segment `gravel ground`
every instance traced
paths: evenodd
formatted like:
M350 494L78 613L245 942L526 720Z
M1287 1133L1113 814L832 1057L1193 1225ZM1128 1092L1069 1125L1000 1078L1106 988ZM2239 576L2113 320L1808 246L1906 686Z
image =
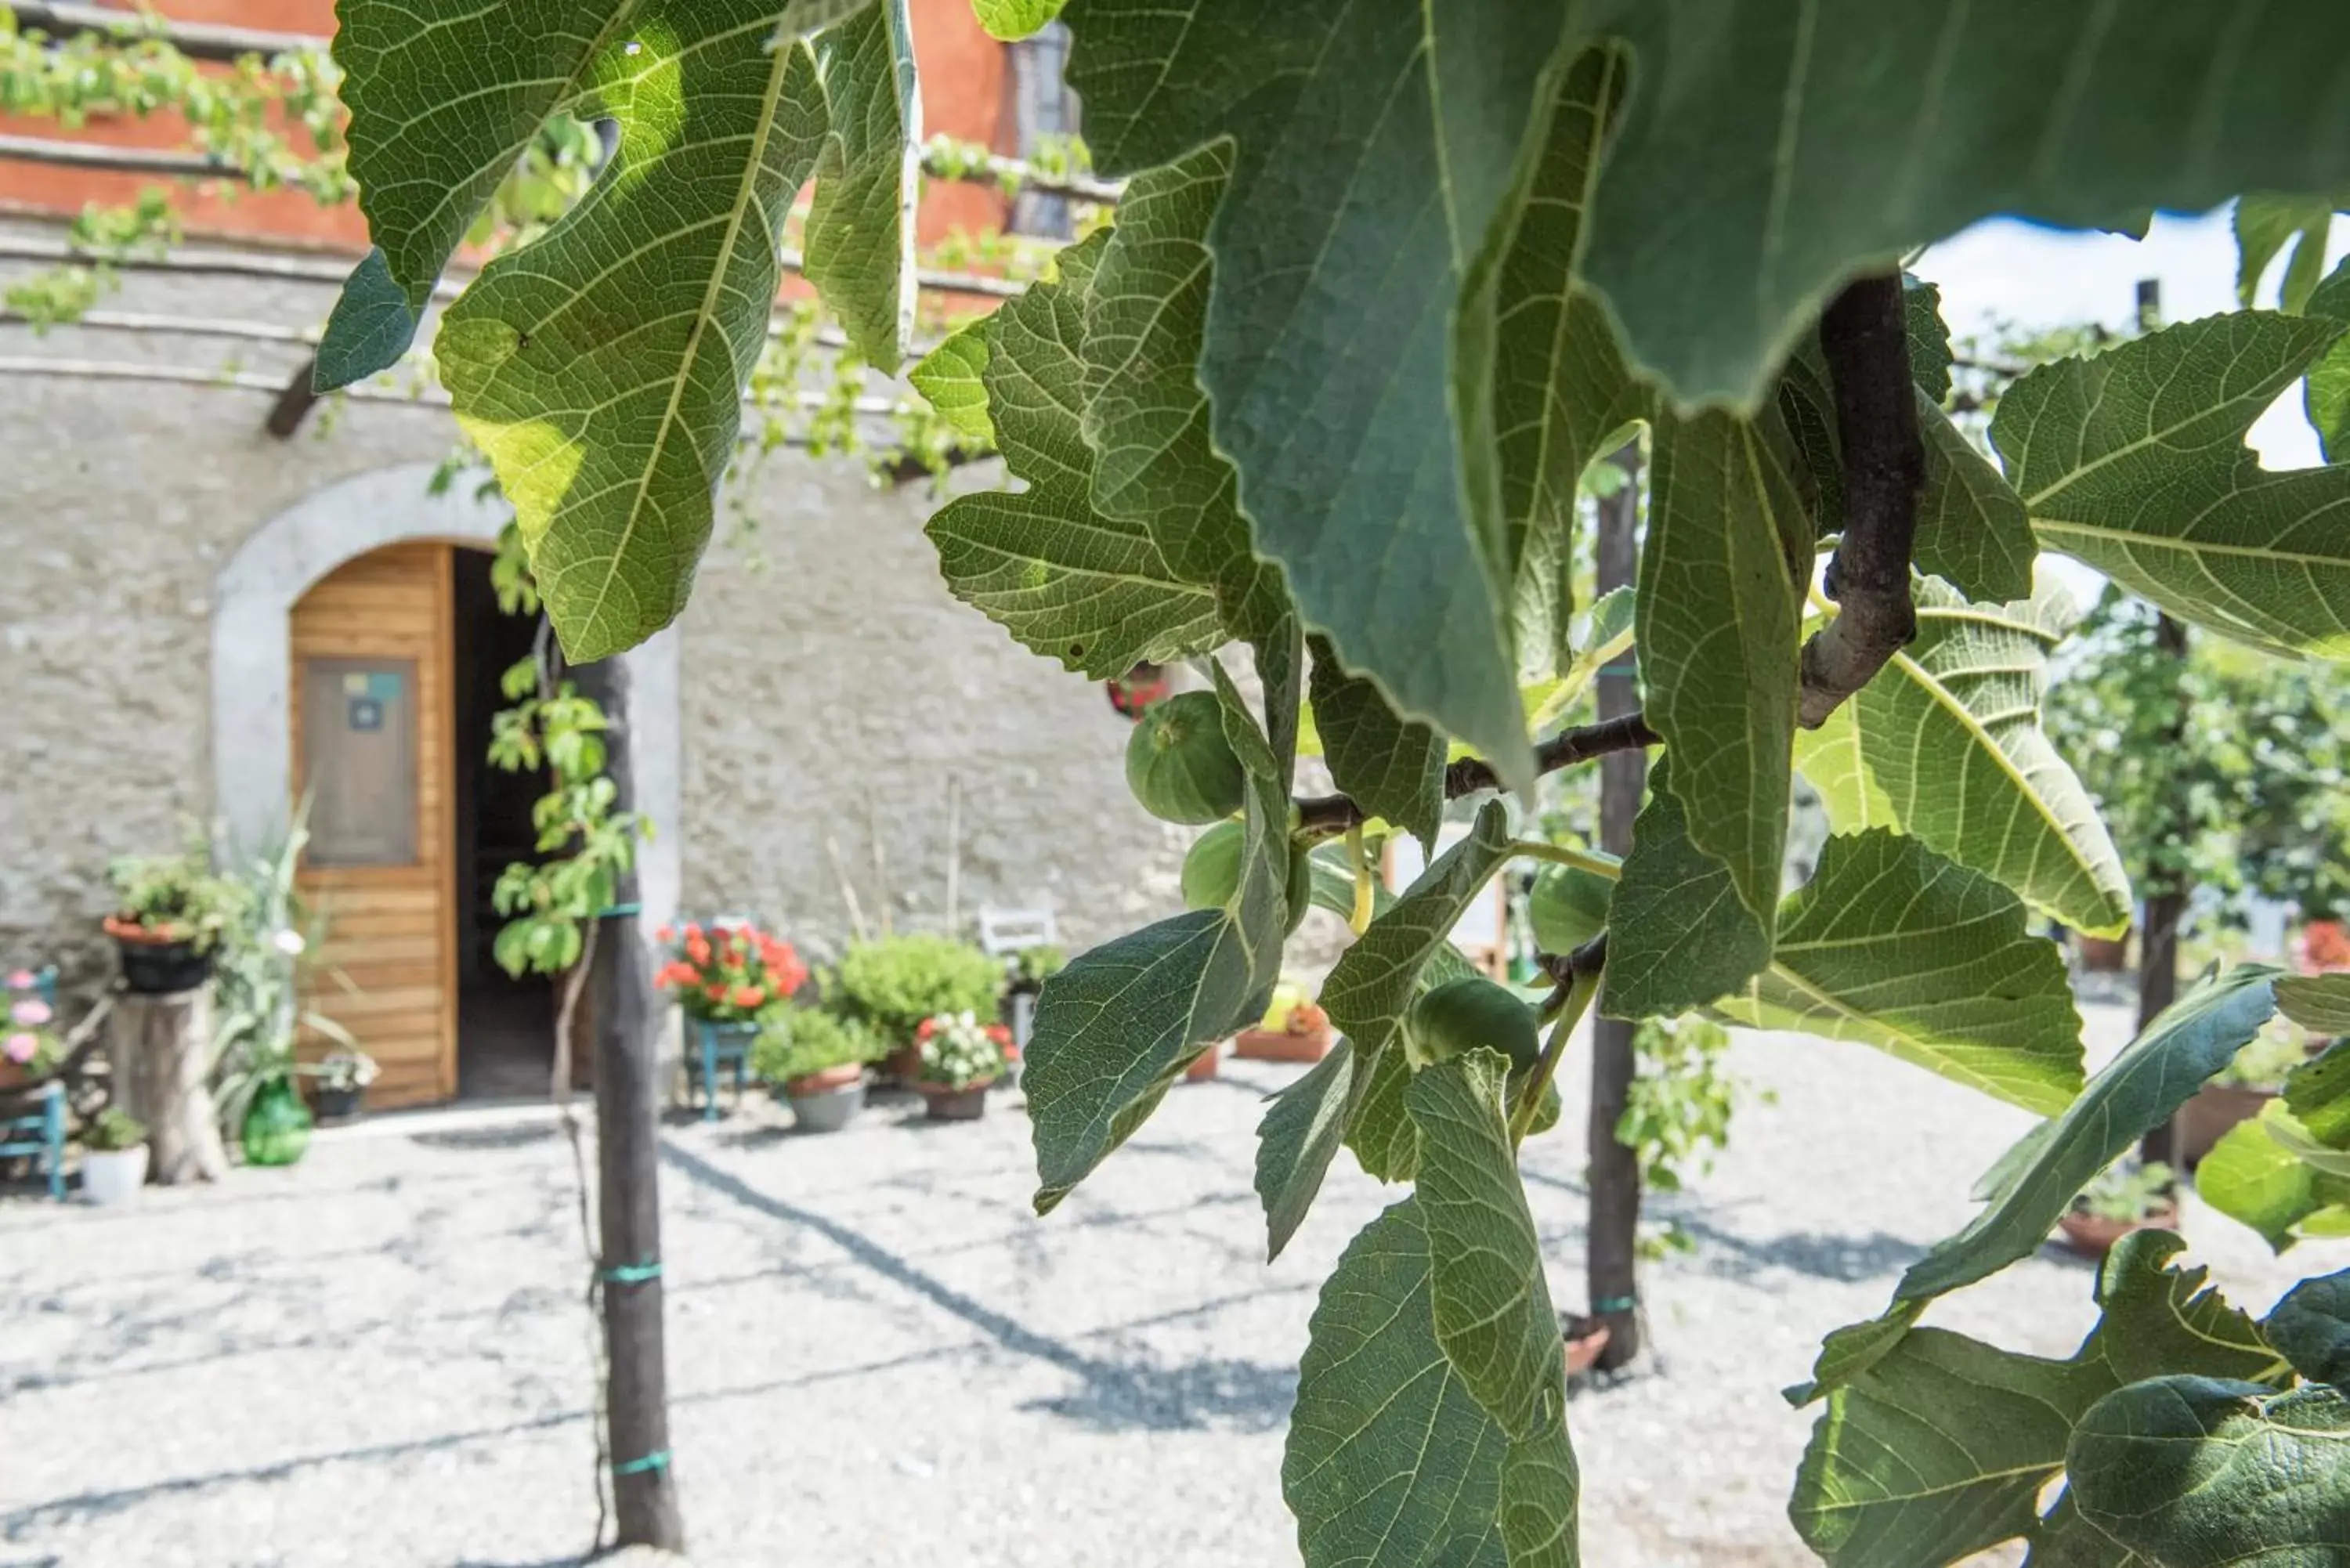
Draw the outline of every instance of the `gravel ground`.
M673 1446L694 1562L703 1564L1258 1566L1295 1560L1277 1480L1283 1430L1316 1285L1383 1195L1345 1158L1288 1254L1268 1268L1249 1172L1258 1097L1295 1070L1240 1063L1214 1084L1181 1086L1148 1127L1046 1221L1031 1219L1025 1118L1003 1100L978 1126L925 1126L912 1105L883 1105L845 1136L793 1137L764 1104L714 1127L681 1122L664 1134ZM588 1345L568 1158L545 1116L472 1111L393 1118L322 1137L294 1171L237 1171L224 1189L151 1192L124 1212L0 1201L0 1564L548 1564L577 1561L594 1521ZM1669 1207L1698 1244L1647 1278L1654 1355L1631 1379L1580 1393L1569 1407L1586 1477L1586 1560L1596 1568L1771 1568L1809 1563L1783 1517L1784 1493L1811 1422L1775 1392L1803 1376L1825 1331L1878 1311L1901 1267L1966 1217L1968 1186L2027 1118L1860 1048L1783 1035L1742 1039L1732 1067L1776 1100L1741 1111L1732 1152ZM2089 1269L2049 1252L1937 1309L1933 1320L2022 1349L2064 1355L2094 1318ZM1581 1155L1558 1135L1530 1145L1526 1169L1562 1306L1581 1303ZM2350 1263L2350 1248L2306 1249L2281 1268L2248 1231L2190 1210L2187 1234L2242 1304L2262 1309L2301 1271ZM2110 1046L2119 1015L2095 1009L2092 1035Z

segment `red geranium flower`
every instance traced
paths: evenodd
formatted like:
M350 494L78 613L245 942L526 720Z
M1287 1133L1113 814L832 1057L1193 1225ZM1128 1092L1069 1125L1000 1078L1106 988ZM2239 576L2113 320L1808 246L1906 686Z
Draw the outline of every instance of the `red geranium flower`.
M935 1033L937 1025L935 1018L926 1018L916 1027L916 1042L928 1042Z
M983 1032L988 1038L1000 1046L1010 1046L1013 1043L1011 1032L1001 1023L987 1025Z
M692 965L680 961L674 961L664 966L655 976L656 985L663 989L670 989L695 983L699 979L699 972Z
M690 931L684 946L688 959L696 966L705 966L711 962L712 950L708 942L697 933Z
M758 1008L765 1001L765 992L760 987L746 985L735 988L732 994L733 1005L746 1010Z
M664 925L656 929L656 940L665 944L672 943L677 938L673 926Z
M704 988L704 993L712 1002L724 1002L727 999L727 988L722 983L711 983Z

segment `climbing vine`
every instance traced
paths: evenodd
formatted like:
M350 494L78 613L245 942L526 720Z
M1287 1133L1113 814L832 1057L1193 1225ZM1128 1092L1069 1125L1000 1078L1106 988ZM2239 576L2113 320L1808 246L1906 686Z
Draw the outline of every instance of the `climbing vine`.
M2316 278L2297 240L2286 306L2180 324L2003 382L1981 448L1952 420L1954 354L1935 293L1895 259L1996 213L2085 227L2256 193L2281 250L2350 182L2338 111L2350 11L2124 1L2103 6L1568 3L981 1L1001 36L1061 19L1115 222L1063 248L1021 295L922 355L910 379L958 439L993 446L1018 486L946 501L927 525L948 587L1021 644L1091 680L1206 657L1214 689L1141 730L1137 793L1165 817L1219 827L1186 910L1078 956L1043 987L1026 1071L1042 1213L1073 1200L1202 1050L1262 1012L1303 906L1326 901L1360 929L1318 999L1346 1043L1269 1106L1255 1167L1272 1252L1291 1237L1340 1148L1400 1196L1346 1249L1311 1320L1282 1478L1307 1564L1566 1564L1579 1555L1558 1313L1515 1161L1583 1012L1814 1031L1942 1075L2043 1118L1985 1177L1981 1212L1907 1271L1882 1315L1832 1334L1797 1401L1821 1409L1790 1501L1795 1527L1832 1564L1941 1565L2019 1536L2039 1559L2085 1564L2334 1563L2350 1532L2350 1278L2310 1280L2257 1323L2174 1264L2175 1237L2127 1240L2096 1282L2101 1323L2074 1358L2051 1362L1920 1324L1937 1302L2032 1253L2077 1192L2282 1011L2313 1031L2350 1032L2345 983L2241 965L2206 979L2094 1076L2048 921L2118 934L2133 902L2122 857L2039 717L2047 662L2079 611L2033 571L2040 551L2064 552L2171 616L2275 657L2350 658L2350 271ZM805 275L876 375L912 358L917 84L903 0L760 0L585 5L577 28L536 28L498 0L422 38L393 0L343 0L348 163L378 249L352 275L318 351L325 384L368 377L407 355L436 282L520 149L515 125L594 110L617 128L596 186L561 222L488 264L443 314L432 352L458 418L504 484L567 653L603 659L651 636L682 609L766 347L792 197L815 181L799 238ZM1513 826L1536 779L1633 747L1659 752L1627 858L1566 861L1604 885L1596 932L1541 957L1548 992L1532 1003L1471 976L1445 936L1512 863L1560 854ZM1584 471L1637 429L1650 452L1648 518L1621 646L1579 639L1568 593ZM2301 1071L2259 1133L2317 1212L2350 1148L2350 1059L2336 1050ZM2264 472L2242 444L2253 418L2297 383L2334 462L2299 473ZM1312 852L1378 826L1421 838L1429 868L1391 898ZM1629 647L1643 707L1599 724L1566 724L1555 685ZM1782 885L1794 779L1817 791L1833 831L1802 886ZM1295 799L1297 742L1308 708L1337 794Z

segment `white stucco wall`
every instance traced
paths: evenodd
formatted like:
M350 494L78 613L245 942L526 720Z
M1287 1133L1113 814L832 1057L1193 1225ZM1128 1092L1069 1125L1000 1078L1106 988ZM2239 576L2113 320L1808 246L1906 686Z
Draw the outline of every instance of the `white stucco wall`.
M1030 654L946 594L920 524L935 503L922 487L877 492L855 461L775 456L737 509L728 509L677 636L681 824L659 824L678 851L685 910L758 912L822 951L839 945L847 914L825 842L834 838L869 916L884 899L872 847L878 832L889 905L899 926L937 926L946 891L948 777L961 779L962 917L983 903L1054 904L1075 947L1177 909L1176 869L1185 834L1152 821L1127 798L1120 771L1128 727L1096 686ZM171 848L186 823L215 820L215 747L268 743L219 731L213 722L216 581L244 544L268 522L340 482L442 458L456 436L446 412L354 403L287 442L263 432L267 397L250 391L18 375L0 378L8 454L0 475L0 962L58 958L86 975L103 967L94 925L107 907L103 868L112 856ZM237 280L131 275L106 308L317 325L329 291ZM291 361L275 348L73 329L41 338L0 327L0 354L283 371Z

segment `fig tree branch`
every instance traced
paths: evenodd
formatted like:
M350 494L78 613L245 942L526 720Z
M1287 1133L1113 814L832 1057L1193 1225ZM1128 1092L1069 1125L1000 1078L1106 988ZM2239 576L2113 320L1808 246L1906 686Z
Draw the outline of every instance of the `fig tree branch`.
M1908 359L1902 285L1898 273L1866 276L1848 285L1822 315L1819 336L1832 382L1840 444L1846 513L1843 535L1827 571L1825 587L1841 612L1810 639L1802 650L1799 720L1806 728L1817 728L1917 633L1910 579L1915 525L1924 459Z
M1551 773L1617 752L1661 743L1661 739L1637 712L1596 723L1565 730L1536 747L1537 773ZM1335 794L1299 800L1299 830L1326 837L1362 825L1367 818L1361 807L1347 794ZM1501 780L1488 763L1477 758L1462 758L1449 764L1443 776L1446 799L1456 799L1501 787Z

